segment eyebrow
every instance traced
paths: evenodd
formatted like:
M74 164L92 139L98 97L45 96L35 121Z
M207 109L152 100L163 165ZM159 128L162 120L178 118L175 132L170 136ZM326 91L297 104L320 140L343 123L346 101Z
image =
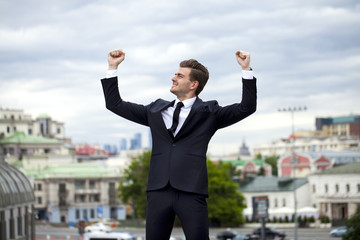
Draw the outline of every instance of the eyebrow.
M176 76L184 77L184 75L180 73L175 73L175 77Z

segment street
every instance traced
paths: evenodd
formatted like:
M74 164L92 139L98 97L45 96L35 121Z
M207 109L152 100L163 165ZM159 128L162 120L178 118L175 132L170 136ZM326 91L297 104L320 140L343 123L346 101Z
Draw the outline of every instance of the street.
M76 228L63 228L53 227L45 225L36 225L36 234L37 240L79 240L79 236L78 232ZM332 239L328 236L331 229L309 228L298 228L298 240L327 240ZM126 231L131 233L139 239L144 239L145 233L145 229L141 228L114 228L113 231ZM223 228L210 228L210 240L216 240L216 234L222 231L227 230ZM284 231L286 234L286 240L290 240L294 239L294 233L293 229L287 228L283 229L279 228L278 230ZM174 228L174 229L171 235L177 239L183 239L184 235L181 228ZM251 233L252 229L248 228L235 228L231 229L241 233ZM340 239L339 237L334 239Z

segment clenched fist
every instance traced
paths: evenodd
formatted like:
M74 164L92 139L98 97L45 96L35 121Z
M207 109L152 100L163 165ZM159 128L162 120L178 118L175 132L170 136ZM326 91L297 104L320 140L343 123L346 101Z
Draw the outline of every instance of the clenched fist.
M120 49L118 50L114 50L109 52L108 56L108 60L109 70L115 70L117 69L119 64L125 59L125 53Z
M250 70L250 54L249 52L241 51L236 51L235 55L236 55L237 62L239 63L243 70Z

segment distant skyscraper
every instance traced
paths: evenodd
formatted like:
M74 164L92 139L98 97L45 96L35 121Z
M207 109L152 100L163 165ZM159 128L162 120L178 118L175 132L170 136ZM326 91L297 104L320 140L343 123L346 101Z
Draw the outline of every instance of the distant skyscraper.
M119 150L122 151L127 150L127 140L125 138L121 138L120 141L120 145Z
M104 146L104 150L105 150L110 153L116 155L118 154L118 149L116 145L105 144Z
M130 150L141 149L142 147L142 142L141 133L136 133L134 136L134 138L130 140Z

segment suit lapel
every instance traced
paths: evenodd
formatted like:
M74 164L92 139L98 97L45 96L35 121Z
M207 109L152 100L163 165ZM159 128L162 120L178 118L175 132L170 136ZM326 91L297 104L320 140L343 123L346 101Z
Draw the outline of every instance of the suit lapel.
M167 129L163 118L161 112L169 107L174 105L175 101L175 100L171 102L167 102L167 100L163 106L160 106L159 110L153 113L154 118L154 122L156 123L158 129L162 132L167 135L169 135L169 134Z
M175 137L176 138L177 138L181 137L182 133L186 130L186 128L191 120L195 115L195 112L196 114L198 108L202 106L203 101L198 97L197 97L191 109L189 114L185 120L185 121L178 133Z

